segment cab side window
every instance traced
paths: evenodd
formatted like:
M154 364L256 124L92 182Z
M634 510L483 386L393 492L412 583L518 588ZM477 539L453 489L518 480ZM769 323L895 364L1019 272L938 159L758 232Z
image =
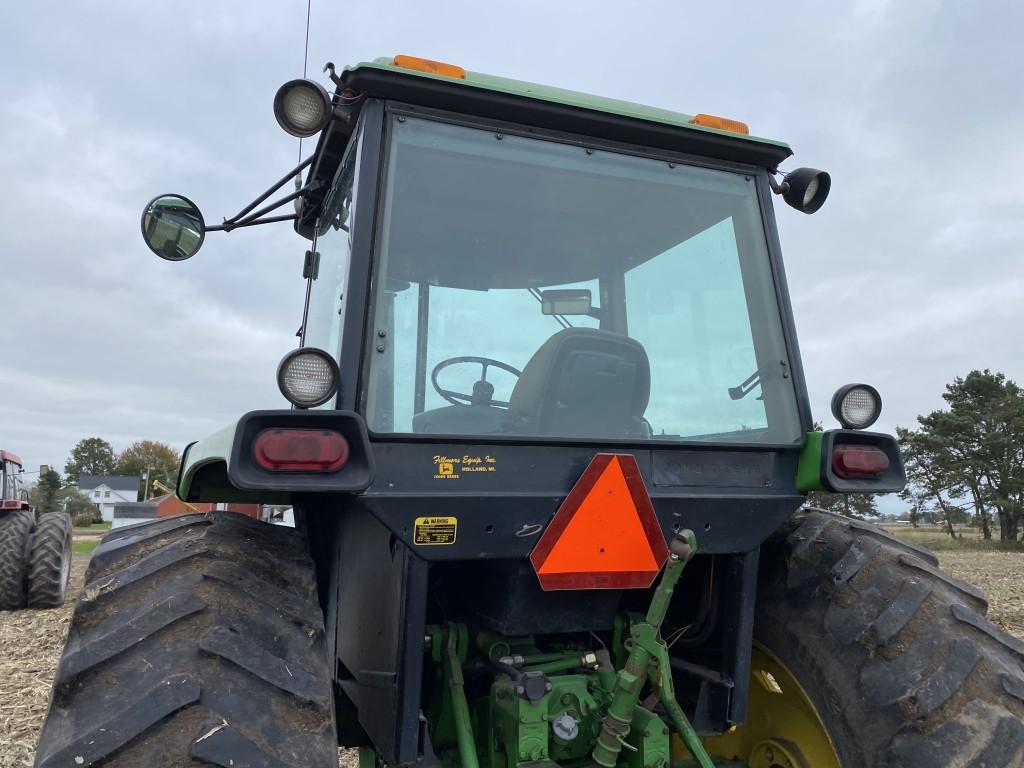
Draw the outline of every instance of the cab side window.
M337 357L340 352L342 326L346 303L352 244L351 226L354 219L354 180L358 159L360 141L354 140L339 171L333 188L326 202L320 219L315 249L318 254L317 264L311 277L310 297L304 324L303 346L318 347ZM322 407L333 407L332 401Z

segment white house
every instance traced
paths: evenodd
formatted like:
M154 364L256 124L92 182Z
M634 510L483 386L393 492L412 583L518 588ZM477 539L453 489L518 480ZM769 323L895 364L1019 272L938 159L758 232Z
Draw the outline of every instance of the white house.
M78 488L84 495L88 496L101 512L104 521L113 521L115 504L137 501L141 478L129 476L100 476L82 475L79 479Z

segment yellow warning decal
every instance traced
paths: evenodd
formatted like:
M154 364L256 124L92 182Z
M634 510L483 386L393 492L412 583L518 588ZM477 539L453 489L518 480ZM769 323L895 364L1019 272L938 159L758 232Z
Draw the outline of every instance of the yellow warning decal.
M414 523L414 544L419 545L450 545L456 543L457 529L457 517L417 517Z

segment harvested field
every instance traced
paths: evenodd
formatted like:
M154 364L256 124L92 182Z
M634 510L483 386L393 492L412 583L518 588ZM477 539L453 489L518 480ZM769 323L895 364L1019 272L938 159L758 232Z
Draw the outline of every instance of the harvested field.
M70 603L64 609L0 613L0 768L31 768L36 740L47 707L49 691L73 608ZM938 554L942 567L955 576L978 585L988 595L990 602L990 618L1004 629L1024 640L1024 551L980 550L966 548L940 550ZM76 594L81 585L88 558L76 555L73 562L72 593ZM356 751L342 751L339 755L340 768L355 768L357 761Z
M47 708L50 688L70 621L72 606L71 601L62 608L49 610L28 610L0 613L0 768L24 768L32 765L38 733ZM77 593L81 585L88 557L74 556L72 564L72 593Z
M941 567L953 576L978 586L988 597L990 606L988 616L994 623L1019 638L1024 639L1024 547L984 540L977 529L964 526L956 528L958 537L955 541L940 526L922 526L916 528L905 526L886 526L887 532L907 541L933 550L939 559Z
M964 552L943 551L937 553L942 568L952 575L974 584L983 590L990 602L988 616L991 621L1024 641L1024 552L996 551L980 552L976 551Z

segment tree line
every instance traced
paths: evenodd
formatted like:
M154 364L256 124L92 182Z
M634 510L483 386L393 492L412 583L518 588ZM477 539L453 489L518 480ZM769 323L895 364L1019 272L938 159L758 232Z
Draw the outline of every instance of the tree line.
M63 477L56 469L49 468L41 473L37 483L30 491L30 504L42 513L61 510L83 521L96 514L96 506L91 498L76 488L82 475L121 475L141 477L148 473L148 482L142 481L137 498L141 501L156 495L155 480L173 488L176 481L180 459L179 452L164 443L150 440L135 441L122 451L116 452L108 441L98 437L90 437L81 440L75 445L64 467Z
M897 428L909 483L900 496L910 504L909 520L916 525L922 520L939 523L955 538L954 524L972 523L979 527L984 539L992 539L995 529L1002 542L1019 542L1024 524L1024 391L1003 373L975 370L947 385L943 397L946 407L918 417L915 429Z

